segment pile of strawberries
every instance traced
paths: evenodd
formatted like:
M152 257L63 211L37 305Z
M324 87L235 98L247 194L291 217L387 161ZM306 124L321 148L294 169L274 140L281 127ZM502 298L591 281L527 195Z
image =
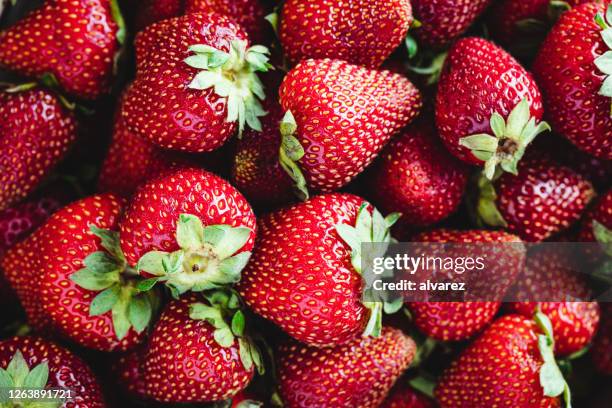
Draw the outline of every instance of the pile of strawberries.
M181 406L323 408L476 408L609 407L612 396L612 304L603 302L375 302L363 300L361 243L403 241L457 243L600 242L598 281L612 282L612 4L607 0L0 0L0 407L57 407L76 408ZM514 290L538 295L537 281L553 282L558 294L576 290L588 300L596 278L570 276L559 254L532 263L520 249L502 254L499 264L519 273ZM8 390L61 389L73 391L71 400L8 399Z

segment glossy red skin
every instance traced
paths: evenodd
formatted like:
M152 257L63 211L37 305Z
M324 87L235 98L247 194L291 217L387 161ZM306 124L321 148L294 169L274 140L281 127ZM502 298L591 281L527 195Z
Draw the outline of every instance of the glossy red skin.
M196 44L206 44L223 51L228 51L232 40L249 40L243 30L228 17L216 14L196 13L159 22L148 27L137 35L135 44L137 61L137 71L136 78L126 92L124 105L121 114L129 130L133 133L163 148L198 153L212 151L222 146L237 129L236 122L226 122L227 112L227 98L221 98L215 94L213 89L197 90L187 87L199 71L185 63L184 59L193 54L188 50L189 46Z
M519 167L519 175L515 176L508 173L504 174L496 183L495 189L497 194L496 206L507 224L507 229L525 241L532 242L539 242L569 227L580 218L587 205L594 195L593 187L584 177L567 167L560 165L545 157L531 157L523 159Z
M583 242L593 242L596 240L593 232L593 220L598 222L607 228L612 230L612 188L599 197L592 207L588 210L583 219L581 229L579 235L579 240Z
M538 308L551 320L555 342L555 355L562 357L580 351L592 341L600 320L600 310L596 301L586 302L571 301L557 302L551 300L559 300L568 296L578 299L592 299L592 294L586 280L570 267L572 259L563 258L558 251L553 251L547 256L542 251L536 256L528 256L523 272L514 289L516 298L531 299L541 299L541 302L516 302L507 304L506 308L509 312L520 314L529 318L533 317Z
M421 22L422 26L415 30L420 45L437 48L442 48L449 44L465 32L488 5L492 0L412 0L415 18Z
M361 279L351 264L350 248L335 231L335 225L342 223L354 226L358 209L365 200L350 194L330 194L314 197L307 201L265 215L260 218L258 241L250 261L242 272L242 278L237 287L245 302L258 314L280 326L285 332L303 343L320 347L343 344L357 337L364 329L369 313L361 303Z
M385 400L379 408L435 408L435 402L425 395L411 387L407 382L399 380L391 390Z
M89 316L89 305L98 292L82 288L69 279L72 274L85 267L83 260L93 252L105 250L100 243L100 239L91 233L90 228L91 223L102 229L117 230L119 218L125 202L112 194L102 194L88 197L72 204L55 213L38 233L40 234L39 248L41 271L40 296L44 311L63 336L84 347L102 351L123 351L131 348L143 341L145 332L139 334L132 328L122 340L117 339L114 331L111 311L98 316Z
M263 19L269 12L268 8L259 0L147 0L137 16L137 28L141 29L155 22L165 19L179 16L185 14L197 12L213 12L225 15L231 18L241 25L254 43L260 43L269 41L270 34L269 23Z
M321 60L304 60L287 74L280 88L280 102L283 109L292 111L298 126L297 137L305 150L305 156L297 162L306 177L308 187L321 192L335 191L347 184L371 162L391 137L411 121L418 113L422 105L420 93L409 80L403 76L386 71L371 70L338 60L325 59Z
M437 223L452 214L459 206L467 184L470 167L449 154L430 125L420 122L405 129L386 146L379 156L368 178L368 183L374 203L378 209L384 213L398 212L402 214L399 222L415 226L425 226Z
M72 391L72 400L63 404L61 408L103 408L107 406L103 397L101 387L92 371L83 360L71 352L50 341L37 337L15 337L0 342L0 368L6 369L17 350L21 352L30 369L46 361L49 369L48 387L68 389Z
M602 303L602 321L595 338L591 349L592 361L598 371L607 375L612 375L612 304L608 303Z
M195 295L170 302L159 319L151 335L142 368L146 392L151 398L161 402L205 402L218 401L230 398L246 387L254 375L253 367L247 370L240 360L237 340L229 348L224 348L217 344L213 337L213 327L205 321L200 320L196 321L189 318L189 304L199 301Z
M244 194L251 203L266 206L270 206L288 203L295 199L292 180L282 168L279 161L279 151L281 140L279 125L285 114L276 99L267 98L264 104L264 109L269 113L261 119L262 125L262 133L250 129L246 130L240 140L238 140L232 170L231 180L233 185Z
M277 353L279 378L279 391L286 408L333 408L348 407L375 408L379 406L396 380L412 361L416 350L413 340L396 329L384 328L379 338L367 337L356 338L346 345L329 348L319 348L311 347L292 341L280 346Z
M522 21L530 19L540 21L544 23L549 22L550 18L548 13L551 0L503 0L494 3L491 10L489 27L497 40L505 44L510 44L517 41L517 38L529 37L527 33L522 32L516 24ZM566 2L571 8L591 0L567 0Z
M594 59L608 50L601 37L600 28L593 19L598 12L605 13L605 5L591 2L578 6L563 14L548 35L537 56L533 66L533 72L543 92L547 118L554 131L564 136L579 148L590 154L603 159L612 159L612 119L610 115L610 98L597 94L605 77L594 64Z
M283 5L280 21L279 35L285 54L291 62L296 63L306 59L334 58L371 68L378 68L403 41L413 20L410 0L316 0L312 1L288 0Z
M540 331L533 320L519 315L507 315L498 319L457 358L443 374L435 390L435 396L441 408L486 408L495 404L500 407L543 408L561 407L560 402L557 398L544 397L539 378L539 370L543 362L537 344L537 337Z
M441 341L456 341L468 339L474 336L490 323L501 306L501 301L477 301L443 302L431 301L427 302L411 302L407 304L412 316L414 325L422 332L428 336ZM412 238L411 242L460 243L517 243L521 240L513 235L500 231L474 230L463 231L440 229L422 233ZM490 287L490 298L495 299L501 299L506 290L522 266L524 259L524 252L508 247L506 253L499 258L499 270L508 272L491 271L491 278L487 283ZM504 281L494 281L492 277L504 275Z
M171 252L179 249L176 239L176 224L181 213L191 214L199 217L204 225L226 224L235 227L246 227L252 230L248 241L237 253L253 250L256 233L256 220L250 205L242 195L226 181L217 176L202 169L185 168L177 170L147 183L140 188L129 203L120 225L120 235L121 247L128 262L134 266L145 253L155 250Z
M10 207L31 193L64 156L77 137L76 122L73 114L65 109L57 98L47 91L40 89L35 89L16 93L0 92L0 117L11 119L0 121L0 211Z
M98 181L98 192L112 192L125 197L131 196L138 186L149 180L157 177L175 168L188 165L192 158L185 154L164 150L135 134L128 129L122 116L118 113L115 118L112 141L101 169Z
M95 99L110 91L113 75L113 60L120 47L116 37L118 27L111 15L110 0L46 0L44 5L17 22L16 24L0 33L0 66L27 76L39 77L46 73L53 73L64 91L74 96L85 99Z
M474 156L469 149L458 144L461 138L482 133L493 134L490 124L491 115L496 112L506 119L514 107L524 98L528 100L531 116L540 121L543 115L541 94L532 76L509 54L494 44L482 38L469 37L457 41L450 50L446 58L441 76L439 81L435 112L437 129L446 146L452 154L470 164L483 165L483 162Z
M7 281L17 295L22 306L26 314L28 324L35 332L47 335L50 334L54 335L58 332L53 326L50 320L44 312L39 294L40 288L40 279L41 269L39 253L39 249L40 235L38 231L24 240L18 243L9 250L1 259L1 268Z

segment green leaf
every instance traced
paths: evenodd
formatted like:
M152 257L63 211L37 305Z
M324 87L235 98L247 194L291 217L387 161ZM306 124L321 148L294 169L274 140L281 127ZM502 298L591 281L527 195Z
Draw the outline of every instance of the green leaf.
M222 347L226 348L231 347L234 342L235 338L229 327L224 327L214 330L213 336L216 342Z
M297 138L291 135L287 135L282 138L282 143L281 147L284 151L288 158L295 162L303 158L305 152L302 146Z
M530 112L529 103L527 98L523 98L512 110L509 115L506 123L506 127L505 136L513 140L518 140L521 134L523 129L528 122L530 118Z
M148 297L144 295L135 296L129 301L128 308L128 318L130 323L138 333L140 333L147 328L152 316L152 308L150 303Z
M404 41L408 56L409 60L413 58L417 55L418 51L418 44L413 36L409 34L409 35L406 36Z
M139 281L136 285L136 289L141 292L146 292L150 290L160 281L160 277L155 277L157 278L152 278L146 279Z
M383 310L385 314L393 314L399 311L403 306L404 305L403 298L399 297L399 298L389 301L384 302L383 306Z
M181 214L177 223L177 229L176 236L178 245L183 249L196 249L201 248L204 244L204 227L201 220L197 216L189 214Z
M241 227L233 227L226 225L221 226L224 230L224 234L219 242L214 245L214 251L220 259L225 259L231 256L242 248L243 248L249 239L252 232L251 228Z
M272 28L275 34L278 36L278 27L279 17L278 13L274 12L269 14L264 17L266 21L268 21Z
M3 389L10 389L14 387L14 384L12 379L9 373L5 370L1 368L0 369L0 391Z
M93 224L90 224L89 227L91 232L96 236L100 238L102 247L106 249L115 259L125 263L125 258L120 246L119 232L99 228Z
M610 75L612 74L612 51L607 51L596 59L595 60L594 62L597 67L601 72L605 74ZM609 30L612 32L612 29Z
M143 255L139 260L136 266L137 271L144 271L154 275L160 276L166 274L166 270L164 268L164 260L170 255L166 252L160 251L152 251Z
M612 230L609 229L604 225L596 220L594 220L592 224L593 232L594 236L596 240L603 248L606 253L610 256L612 256Z
M90 254L82 261L87 269L95 273L106 273L118 271L124 266L116 260L109 254L107 252L99 251Z
M23 387L23 383L29 372L29 368L25 360L21 351L17 350L14 355L12 359L7 367L6 371L11 378L15 387Z
M234 334L235 335L239 337L243 336L246 322L245 321L245 317L242 311L238 310L233 316L232 318L231 325L231 329Z
M379 337L382 329L382 311L383 307L382 302L364 302L364 306L370 310L370 316L363 333L363 336Z
M238 338L239 346L239 353L241 361L243 365L246 370L250 370L253 366L253 360L251 354L251 345L249 341L243 338Z
M335 229L338 234L347 245L352 249L359 249L361 245L361 241L358 232L354 227L344 224L336 224Z
M210 54L214 53L218 51L217 49L209 45L203 44L195 44L188 47L189 51L200 54Z
M478 151L489 152L493 153L497 151L499 141L496 137L486 134L476 134L459 139L459 144L473 151Z
M612 76L607 76L605 80L603 82L601 87L599 91L599 94L604 95L602 96L612 97Z
M223 317L222 313L218 308L206 305L202 303L194 303L190 305L190 318L193 320L203 320L207 322L217 329L228 328L228 326Z
M118 27L116 35L117 42L121 45L125 44L127 34L126 29L126 25L123 17L117 0L111 0L110 4L111 10L111 14L114 20Z
M498 113L494 112L491 117L490 120L490 126L495 136L499 139L500 139L504 136L505 132L505 121L503 117Z
M36 389L40 389L44 388L47 383L48 379L49 370L47 361L45 361L32 369L29 373L24 380L23 387L26 388Z
M120 295L121 289L119 285L115 285L108 288L98 294L91 302L89 312L90 316L97 316L105 313L111 310L118 301Z
M208 69L209 65L209 60L208 55L204 54L198 54L187 57L184 61L185 63L191 67L199 69Z
M251 254L248 250L240 253L229 258L224 259L219 265L219 269L224 278L226 278L217 283L234 283L239 281L241 272L247 264Z
M69 279L82 288L93 291L99 291L108 288L119 281L119 274L93 272L87 269L82 269L70 275Z
M112 316L113 326L117 339L122 340L127 334L131 326L131 324L128 316L128 312L129 298L122 296L114 305L112 308Z

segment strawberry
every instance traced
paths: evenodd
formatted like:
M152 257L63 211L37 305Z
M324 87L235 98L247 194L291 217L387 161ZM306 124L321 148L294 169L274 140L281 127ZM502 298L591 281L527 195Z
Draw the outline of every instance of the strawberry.
M191 290L202 291L237 282L240 278L240 273L250 256L256 233L256 219L248 203L240 193L224 180L207 171L193 168L184 168L153 180L143 185L132 199L121 222L120 233L121 245L129 265L136 265L137 270L150 276L153 284L159 281L164 282L176 296Z
M421 24L415 31L416 36L421 44L436 48L442 48L451 43L467 30L488 5L492 0L413 0L414 14Z
M450 155L437 136L434 128L422 120L418 123L405 129L399 137L394 138L382 152L368 177L368 185L373 197L373 201L385 214L396 211L402 214L400 223L421 226L434 224L447 217L458 208L467 184L469 171L468 166Z
M245 317L239 309L239 299L235 293L226 291L206 292L201 302L194 294L169 303L163 312L152 333L143 363L142 370L146 393L152 398L161 402L204 402L224 400L233 396L246 387L252 378L255 367L261 369L262 360L258 350L245 332Z
M40 77L51 74L64 91L74 96L85 99L95 99L110 91L113 74L114 59L125 36L125 30L116 0L49 0L40 8L35 10L11 27L0 33L0 66L27 76Z
M591 350L592 360L597 370L603 374L612 375L612 306L609 302L601 305L602 309L602 321L595 338Z
M0 341L0 386L3 391L3 396L8 394L8 390L13 389L17 390L24 389L40 390L49 388L71 390L71 400L64 403L58 400L53 400L44 402L32 400L26 401L3 401L3 406L41 406L75 408L103 408L107 406L103 397L101 387L92 371L83 360L71 352L50 341L36 337L16 337Z
M297 340L309 345L322 347L347 343L362 333L375 336L380 332L382 303L371 302L361 303L361 269L360 254L362 242L390 242L389 229L398 217L394 214L385 219L364 200L356 196L348 194L330 194L319 196L264 216L259 221L260 234L251 261L247 264L238 288L246 303L258 314L272 321Z
M280 102L284 110L289 111L284 120L283 132L283 148L281 152L281 163L296 182L297 188L305 192L306 186L318 191L329 192L343 187L370 163L389 139L415 117L421 107L420 93L405 77L386 71L374 71L338 60L324 59L320 60L305 60L292 69L285 78L280 89Z
M284 114L277 100L268 98L264 103L264 108L270 113L262 119L262 133L251 130L246 130L242 138L238 141L232 169L232 182L248 199L252 204L267 205L272 205L290 202L294 197L292 180L282 167L278 159L281 142L281 136L279 128Z
M481 190L477 208L481 220L488 225L504 227L524 240L530 242L541 241L567 228L580 218L583 211L594 195L593 187L589 182L576 172L545 157L529 157L521 166L521 171L518 175L504 174L492 184L483 178L478 184Z
M534 34L545 33L549 30L551 25L559 18L561 14L573 7L591 0L566 0L562 1L550 0L501 0L493 4L489 18L489 26L495 38L502 43L508 45L520 45L519 43L528 42Z
M146 385L144 381L142 369L145 349L137 348L136 349L118 356L112 365L112 372L118 380L117 383L121 388L131 396L143 400L149 399L146 391Z
M63 157L77 137L76 122L73 114L65 109L57 98L47 91L40 89L31 89L28 86L13 88L16 92L12 93L0 91L0 117L11 119L0 121L0 210L6 209L30 194L47 174Z
M153 24L137 35L136 42L137 72L135 80L126 92L121 114L131 132L164 148L192 152L207 152L218 148L238 129L240 135L246 124L256 130L261 130L261 124L258 118L264 115L259 99L264 99L263 87L255 72L270 69L265 46L249 46L247 37L240 27L227 17L212 13L193 13L185 16L166 20Z
M548 118L554 131L564 136L580 149L602 159L612 159L612 113L611 109L612 83L610 67L612 42L609 35L612 22L612 8L608 8L605 18L603 14L606 10L604 3L594 1L578 6L563 14L546 38L534 62L533 71L544 94L544 102Z
M524 261L525 253L519 237L503 232L480 230L459 231L442 229L422 233L412 238L412 242L419 242L470 244L478 243L499 244L479 247L477 255L485 257L489 256L497 261L492 265L488 265L486 280L486 294L476 297L489 299L493 301L483 301L439 302L435 301L419 302L411 302L407 304L415 326L426 335L435 339L445 341L455 341L467 339L472 337L492 321L500 306L500 302L505 292L521 269ZM476 248L467 246L463 248L457 248L458 252L471 252ZM469 277L475 282L482 278L475 275ZM479 288L475 283L471 288L476 292ZM437 281L443 281L441 276Z
M579 235L579 240L583 242L592 242L599 241L604 243L604 234L609 234L612 229L612 189L611 189L597 199L593 206L588 210L582 222L581 229Z
M555 356L567 356L579 351L588 345L592 340L600 319L600 312L597 302L576 301L592 299L592 294L585 280L571 267L572 259L556 250L545 248L527 256L525 267L514 288L512 297L519 300L525 299L530 301L509 303L506 308L509 312L531 317L538 310L547 315L552 324L555 341ZM575 301L553 301L569 298ZM531 301L542 298L542 302Z
M40 282L39 295L44 313L63 336L82 346L104 351L119 351L128 349L141 342L158 301L154 292L142 293L137 287L136 271L129 267L119 247L118 234L118 223L122 210L123 202L113 195L107 194L88 197L70 205L55 213L37 233L38 237L37 253L41 270L37 278Z
M122 116L117 114L115 118L112 141L102 166L98 182L98 191L115 193L127 197L131 195L139 185L169 171L174 168L184 166L190 163L191 158L184 154L164 150L129 131Z
M540 314L537 319L538 323L529 318L518 315L507 315L498 319L470 345L460 355L443 374L435 390L436 397L441 408L487 408L492 406L505 407L560 407L558 395L565 394L566 406L570 406L569 388L554 360L552 335L549 322L546 317Z
M383 328L380 338L357 338L346 344L330 348L315 348L292 341L282 345L278 350L279 391L285 406L289 408L326 407L349 407L374 408L379 406L396 380L410 364L414 357L416 349L414 341L399 330L390 328Z
M425 395L411 387L408 382L398 381L392 389L380 408L435 408L435 404L434 401Z
M451 48L445 61L439 83L436 101L436 123L440 136L450 151L459 158L469 163L484 166L485 175L491 179L498 165L505 171L517 174L517 165L527 147L539 133L550 129L545 122L540 122L543 112L540 92L532 77L511 55L487 40L472 37L459 40Z
M264 6L261 0L146 0L137 17L137 26L143 28L148 25L161 20L190 13L203 12L213 12L225 15L235 20L247 33L250 39L257 43L263 42L268 40L270 30L267 29L269 23L264 20L268 8Z
M329 0L318 0L306 2L298 0L289 0L284 3L280 23L279 36L287 58L294 63L310 58L318 59L327 58L335 58L371 68L378 68L403 41L413 20L411 5L408 0L349 0L340 2Z

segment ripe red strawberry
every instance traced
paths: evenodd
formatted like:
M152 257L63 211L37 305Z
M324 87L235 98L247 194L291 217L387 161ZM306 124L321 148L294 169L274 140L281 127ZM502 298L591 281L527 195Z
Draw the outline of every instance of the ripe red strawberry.
M491 179L498 165L506 172L517 173L516 167L527 147L540 132L550 129L545 122L540 122L543 112L540 92L532 77L511 55L487 40L472 37L458 40L450 50L446 58L439 83L436 104L436 123L440 136L450 151L459 158L469 163L484 166L486 176Z
M137 272L130 268L119 247L118 231L118 221L122 211L123 202L113 195L108 194L89 197L70 205L55 213L38 232L38 246L36 250L39 258L40 275L36 278L40 281L39 295L44 313L61 335L80 345L102 351L119 351L129 349L142 341L158 301L154 292L143 293L136 288L138 280L133 278Z
M411 387L407 381L398 381L392 389L380 408L435 408L435 402L425 395Z
M41 406L60 406L68 408L103 408L107 406L103 397L101 387L92 371L83 360L69 351L45 339L36 337L15 337L0 342L0 385L5 393L10 389L28 389L61 388L72 391L72 400L65 403L59 401L37 402ZM13 406L10 401L7 406ZM29 403L34 406L34 402ZM27 404L23 406L31 406Z
M422 226L434 224L447 217L456 210L460 203L468 181L469 167L448 153L439 139L433 127L423 121L405 129L399 137L394 138L382 152L368 178L368 185L375 204L383 213L398 212L403 214L399 221L403 224Z
M146 385L143 376L143 363L145 350L142 348L138 348L127 353L120 355L112 365L112 372L116 377L117 381L117 385L130 395L138 399L145 400L149 398L146 392Z
M612 304L608 303L604 303L601 305L602 309L602 321L595 338L591 350L592 360L597 370L603 374L612 375Z
M477 208L482 221L491 226L503 226L526 241L535 242L544 240L556 233L566 229L578 220L594 194L592 185L578 173L545 157L529 157L521 165L521 170L518 176L504 174L492 184L484 180L480 181L481 193Z
M385 219L360 197L347 194L330 194L315 197L305 202L285 208L264 216L259 221L259 237L252 258L244 270L242 279L238 284L238 288L246 303L258 314L272 321L297 340L313 346L331 346L345 343L362 334L375 335L379 334L382 304L368 302L368 306L361 303L360 252L362 242L390 242L389 228L398 217L394 214Z
M489 299L493 301L480 301L442 302L437 301L415 302L408 303L414 325L422 332L435 339L445 341L454 341L467 339L472 337L492 321L499 308L504 294L520 271L523 265L525 255L525 251L518 237L501 231L473 230L464 231L448 230L441 229L422 233L414 237L412 241L419 242L471 244L475 243L496 243L500 245L481 246L477 254L486 258L489 254L491 259L496 259L496 263L488 265L486 278L476 276L475 270L470 277L474 282L480 279L486 281L487 291L475 297L479 299ZM473 252L474 247L457 248L459 257L464 251ZM478 286L474 283L471 290L478 291ZM438 282L443 278L436 278Z
M208 292L201 302L198 297L192 295L170 302L162 314L151 335L142 368L145 390L150 397L158 401L167 403L220 401L232 397L245 388L253 377L255 367L260 369L262 361L258 351L244 331L245 322L243 313L237 309L239 301L235 293L227 292Z
M555 342L555 356L566 356L580 351L592 341L600 319L600 312L597 302L577 301L592 299L592 293L586 281L571 266L573 259L568 256L564 257L560 250L545 248L527 256L525 267L512 291L512 298L519 300L529 300L529 301L509 303L507 308L510 312L520 314L527 317L532 317L538 309L549 317L552 324ZM576 301L559 301L570 297ZM539 303L532 300L542 299Z
M152 282L163 281L176 296L190 290L202 291L237 282L240 278L240 273L249 258L256 235L256 219L248 203L240 193L226 181L204 170L186 167L144 184L132 199L121 222L121 245L129 265L136 265L138 270L154 276Z
M278 159L281 140L280 126L284 113L277 100L268 98L264 103L264 108L269 114L262 119L262 132L256 132L252 130L246 130L242 138L238 141L232 169L232 182L248 199L251 203L261 205L276 205L289 202L295 198L292 180L282 167Z
M299 188L303 189L304 184L315 190L327 192L339 189L360 173L374 158L390 138L413 119L421 108L421 96L417 89L403 76L386 71L371 70L338 60L304 60L289 72L282 83L280 91L280 101L283 108L293 115L286 115L281 162L296 181Z
M118 6L115 0L53 0L45 2L42 7L32 12L13 26L0 33L0 66L27 76L41 77L46 74L52 74L66 92L77 97L87 99L96 99L110 90L113 74L113 61L125 34Z
M593 1L576 7L564 14L549 33L538 54L533 66L533 72L542 88L547 115L554 131L564 136L581 149L595 156L605 159L612 159L612 123L611 108L612 84L610 67L612 42L607 34L612 20L612 10L607 12L607 22L603 15L607 2L597 2ZM594 17L599 14L597 23Z
M279 34L282 45L286 55L291 62L296 63L309 58L334 58L376 69L403 41L413 20L411 6L409 0L347 0L343 1L321 0L312 1L288 0L283 5Z
M441 408L486 408L496 405L500 407L532 407L547 408L560 407L559 395L566 392L567 407L569 407L569 390L555 362L552 349L553 344L549 322L537 325L532 319L517 315L507 315L498 319L455 360L442 376L435 391L436 398ZM545 322L547 317L540 317L540 321ZM542 369L547 374L540 377Z
M249 47L247 36L240 27L228 17L212 13L194 13L156 23L148 27L136 37L137 76L125 95L125 100L121 114L131 132L164 148L193 152L206 152L219 148L237 129L241 134L245 124L256 130L262 129L258 118L265 114L259 101L265 97L262 84L256 75L256 71L266 71L269 67L266 48L261 46Z
M294 341L281 345L277 353L279 378L279 392L286 407L291 408L326 407L349 407L374 408L379 406L396 380L410 364L414 357L416 349L414 341L399 330L390 328L383 328L380 338L357 338L344 345L328 348L319 348L307 346Z
M8 208L31 193L48 173L63 157L76 138L76 122L73 114L65 109L57 98L47 91L40 89L30 89L13 93L0 91L0 117L9 119L0 121L0 211Z
M128 130L122 115L116 114L113 132L113 138L106 157L102 165L98 182L98 191L115 193L127 197L131 196L138 186L143 183L175 168L188 165L192 159L184 154L164 150Z
M493 4L489 18L491 32L497 40L507 45L513 45L522 42L529 41L531 36L540 32L544 34L562 13L573 7L591 0L565 0L561 2L552 0L501 0Z
M424 45L436 48L442 48L449 44L465 32L488 5L492 0L413 0L414 14L421 24L415 31L420 43Z
M271 29L268 29L269 24L264 19L267 13L268 8L263 4L261 0L146 0L137 17L137 26L141 28L158 21L169 18L178 16L189 13L202 12L212 12L225 15L236 21L247 33L251 41L258 43L267 41L270 34Z

